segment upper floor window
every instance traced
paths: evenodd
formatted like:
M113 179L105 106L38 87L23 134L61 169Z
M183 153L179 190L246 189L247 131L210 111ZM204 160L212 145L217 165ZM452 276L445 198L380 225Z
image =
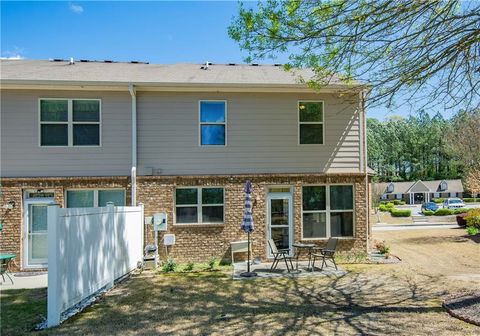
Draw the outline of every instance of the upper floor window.
M324 144L324 103L321 101L300 101L298 104L299 126L299 144Z
M226 145L226 101L200 101L200 146L213 146L217 145L222 146Z
M101 122L100 100L96 99L40 99L40 146L100 146Z
M176 189L175 197L176 217L176 223L179 224L220 224L224 222L224 189L219 187L206 188L180 188Z
M125 206L125 189L73 189L66 191L66 208L100 207L105 207L108 202L113 202L115 206Z

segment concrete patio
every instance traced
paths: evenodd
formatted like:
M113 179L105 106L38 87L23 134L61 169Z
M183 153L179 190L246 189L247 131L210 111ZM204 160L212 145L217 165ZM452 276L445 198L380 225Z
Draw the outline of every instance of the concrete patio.
M298 261L298 269L295 261L292 261L294 269L289 272L284 262L280 262L275 270L270 270L272 264L271 262L263 263L252 263L249 270L258 274L255 278L279 278L283 277L298 278L312 277L325 276L329 277L331 276L336 277L345 275L347 272L339 267L337 271L331 263L328 263L321 271L320 267L322 262L318 260L313 271L308 266L308 261ZM252 279L247 277L241 277L240 274L247 271L247 262L234 263L233 278L237 280Z

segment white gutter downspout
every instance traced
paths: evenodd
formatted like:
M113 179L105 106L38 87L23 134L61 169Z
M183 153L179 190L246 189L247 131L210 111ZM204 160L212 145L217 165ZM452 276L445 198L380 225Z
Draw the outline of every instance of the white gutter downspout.
M365 107L365 101L368 97L364 89L360 93L361 113L360 115L363 120L363 125L361 122L361 126L363 129L363 140L360 142L363 143L363 156L364 154L362 169L364 169L365 177L366 199L366 215L367 227L366 234L367 254L369 250L369 236L371 227L370 218L370 194L368 177L367 142L367 121Z
M134 85L130 83L128 88L131 96L132 102L131 112L132 126L132 138L131 149L132 153L131 182L131 205L136 207L136 184L137 162L137 110L136 95L136 91Z

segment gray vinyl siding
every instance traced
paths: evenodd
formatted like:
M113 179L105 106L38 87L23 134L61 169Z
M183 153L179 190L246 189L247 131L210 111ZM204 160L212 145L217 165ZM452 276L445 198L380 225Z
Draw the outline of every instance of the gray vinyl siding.
M131 100L129 92L96 92L74 91L37 91L1 90L1 177L57 176L108 176L129 175L131 164ZM38 98L50 98L94 98L101 99L102 105L102 147L39 147Z
M147 167L152 168L163 175L231 174L254 173L261 173L360 172L360 132L357 96L339 98L332 94L317 95L313 94L237 93L145 93L138 93L138 152L139 174L150 171ZM227 100L227 146L213 147L199 147L198 101L209 100ZM298 145L298 117L297 104L298 100L323 100L325 104L325 145Z

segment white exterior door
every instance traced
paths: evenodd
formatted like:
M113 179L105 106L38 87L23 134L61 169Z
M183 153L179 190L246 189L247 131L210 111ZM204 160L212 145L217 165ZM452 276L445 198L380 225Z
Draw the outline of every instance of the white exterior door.
M293 232L293 216L292 195L287 193L273 193L268 195L267 200L267 222L268 220L267 227L268 227L267 234L267 239L273 239L278 249L289 249L292 254ZM272 258L271 252L267 243L268 257Z
M47 231L48 227L47 220L47 206L54 200L48 199L27 199L24 204L25 213L24 224L25 222L24 235L24 268L42 268L47 267L48 261L48 240Z

